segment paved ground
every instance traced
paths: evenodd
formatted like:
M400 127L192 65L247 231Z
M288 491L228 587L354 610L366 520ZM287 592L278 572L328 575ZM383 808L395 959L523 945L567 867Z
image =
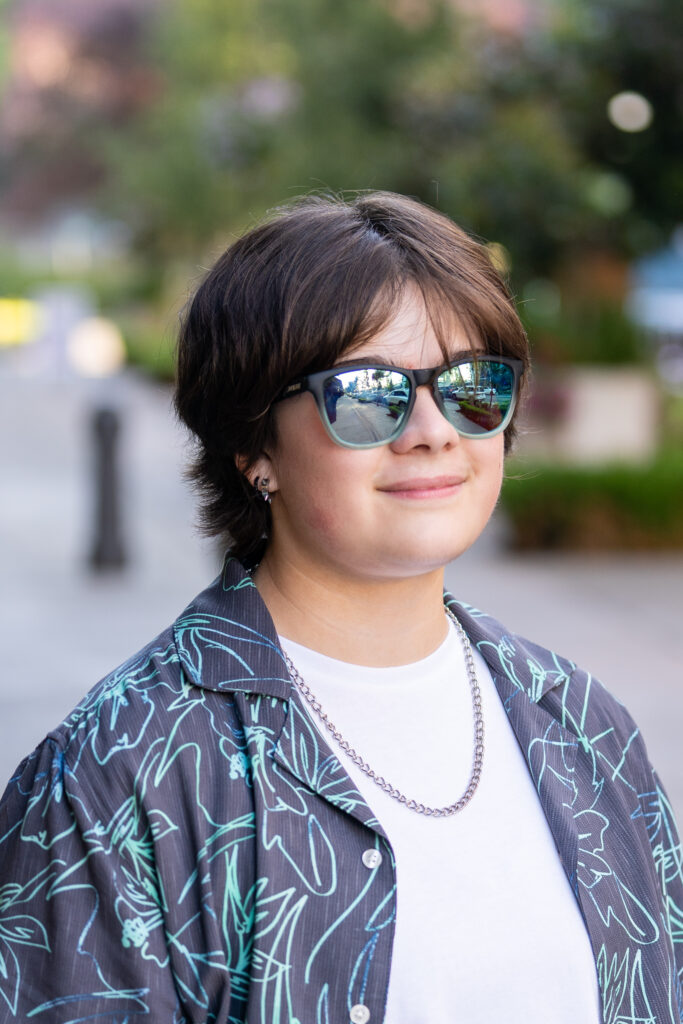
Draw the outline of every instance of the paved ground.
M5 780L20 759L99 677L162 629L215 573L219 558L212 546L200 541L192 529L193 502L181 478L183 439L170 416L167 391L129 374L103 391L82 381L21 378L0 361L0 665L0 777ZM647 738L649 749L683 821L683 768L680 751L683 722L683 557L512 557L500 548L501 525L495 523L474 549L448 569L448 586L459 596L501 618L512 630L526 634L591 668L630 708ZM123 412L124 520L132 564L121 575L95 578L85 568L91 537L91 503L88 410L104 397L119 404Z

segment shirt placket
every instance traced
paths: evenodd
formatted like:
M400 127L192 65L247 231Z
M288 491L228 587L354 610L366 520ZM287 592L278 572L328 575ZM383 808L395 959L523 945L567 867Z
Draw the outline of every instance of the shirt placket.
M235 695L243 716L249 757L259 763L254 777L256 815L263 822L257 854L260 872L283 875L276 885L279 890L289 880L301 897L301 914L297 925L301 939L296 959L290 962L288 980L292 1019L378 1024L384 1019L390 972L396 909L395 857L385 831L295 694L287 702L245 695Z

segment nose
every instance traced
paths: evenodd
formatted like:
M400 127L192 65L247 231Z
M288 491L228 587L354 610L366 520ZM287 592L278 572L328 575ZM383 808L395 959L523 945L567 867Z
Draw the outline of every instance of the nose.
M421 385L416 389L415 401L406 425L399 437L391 445L392 449L398 453L404 453L419 447L429 451L440 451L458 444L460 440L459 435L443 414L429 385Z

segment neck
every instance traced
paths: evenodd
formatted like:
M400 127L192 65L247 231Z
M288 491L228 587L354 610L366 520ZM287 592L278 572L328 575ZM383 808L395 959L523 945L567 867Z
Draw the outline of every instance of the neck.
M330 571L288 562L268 551L254 575L254 581L272 617L278 633L286 638L338 660L375 667L407 664L428 656L442 643L448 633L443 603L443 567L405 579L372 580L341 577Z

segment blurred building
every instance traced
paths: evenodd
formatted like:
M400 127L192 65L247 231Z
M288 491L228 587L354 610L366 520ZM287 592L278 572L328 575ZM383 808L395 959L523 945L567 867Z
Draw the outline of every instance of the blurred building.
M14 5L7 19L7 63L0 116L3 188L0 198L0 216L5 224L25 225L41 221L47 212L81 199L101 180L102 169L94 142L100 129L129 118L154 96L160 84L144 59L144 40L149 18L158 0L34 0L25 0ZM41 159L36 159L36 139L40 140Z

